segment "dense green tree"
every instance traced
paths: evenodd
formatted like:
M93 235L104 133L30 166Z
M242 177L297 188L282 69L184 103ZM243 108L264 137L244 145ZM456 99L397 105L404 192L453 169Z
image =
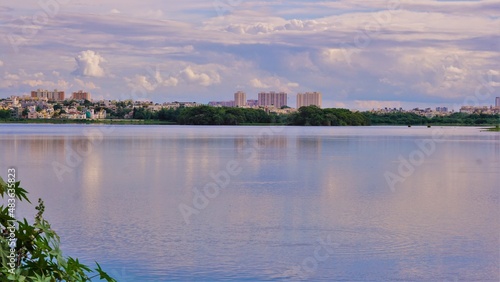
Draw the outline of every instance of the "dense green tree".
M83 102L83 105L88 108L89 107L93 105L94 104L90 101L85 99Z
M341 126L350 125L354 126L363 125L368 125L369 121L364 115L358 112L352 112L346 109L335 109L333 108L321 109L315 106L306 106L298 109L298 112L291 114L288 118L288 123L292 125L331 126Z
M61 110L62 109L62 105L58 103L56 104L54 104L53 107L54 111Z
M164 119L167 114L176 116L175 120L169 116L169 120L178 122L179 124L202 125L236 125L244 123L270 123L278 120L277 115L275 114L267 114L264 110L256 109L221 107L200 106L198 107L191 107L181 108L175 111L171 110L161 111L158 116Z
M157 114L157 118L162 121L178 122L177 121L180 111L180 109L170 109L162 108Z
M11 116L11 112L10 110L6 110L2 109L1 111L0 109L0 119L9 119Z
M430 118L412 113L408 113L402 112L378 114L366 112L362 114L369 120L371 125L471 125L491 125L498 124L500 119L498 114L494 115L480 114L453 113L446 116L437 116Z

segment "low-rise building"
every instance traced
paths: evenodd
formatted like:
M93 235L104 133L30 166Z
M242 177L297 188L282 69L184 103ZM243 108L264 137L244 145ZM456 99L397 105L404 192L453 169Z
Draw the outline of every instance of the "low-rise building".
M235 101L210 101L208 104L209 106L216 107L235 107Z
M22 118L22 112L23 110L21 106L15 106L17 107L12 107L10 108L11 112L11 118L17 119Z

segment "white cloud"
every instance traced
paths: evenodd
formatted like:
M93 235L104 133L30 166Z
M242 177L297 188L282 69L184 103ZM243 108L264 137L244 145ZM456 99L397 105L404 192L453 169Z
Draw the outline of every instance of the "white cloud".
M4 76L4 79L7 80L19 80L20 78L20 76L16 74L13 74L6 72Z
M32 87L41 86L45 84L44 81L40 80L26 80L21 83L28 85Z
M170 77L167 79L162 81L162 85L165 86L176 86L178 83L178 79L174 77Z
M379 81L380 83L389 85L394 86L400 86L404 85L402 83L398 81L394 81L386 77L379 79Z
M129 88L134 89L143 89L147 91L151 92L162 86L166 87L170 87L177 86L179 80L175 77L169 76L168 78L164 79L159 71L160 70L156 70L153 77L148 77L144 75L136 75L132 78L124 78Z
M275 77L265 77L265 78L258 79L260 78L254 78L250 80L249 85L252 87L259 89L268 89L273 91L277 91L292 92L292 88L296 88L300 86L299 83L295 82L284 82L280 79Z
M263 82L256 78L255 78L250 81L250 85L255 88L270 88L270 86L266 84L263 83Z
M84 90L92 90L100 88L94 84L94 83L90 81L86 82L80 79L76 78L74 78L75 83L76 81L77 86L84 88Z
M155 90L158 84L150 82L145 75L137 75L132 78L133 79L127 78L125 78L126 81L128 86L133 89L142 88L148 91L152 91Z
M341 63L350 63L351 59L351 57L353 54L350 50L338 48L324 48L323 50L319 51L320 62L322 62L326 64L332 64L330 65Z
M312 20L302 20L294 19L287 21L280 19L269 19L273 22L260 22L251 24L239 23L235 23L231 24L225 28L225 31L238 34L264 34L277 32L282 31L324 31L332 27L332 24L328 24L327 22Z
M158 19L162 18L164 14L162 10L158 9L151 9L137 13L137 16L141 18L154 19Z
M0 68L10 72L6 79L0 79L2 93L26 91L27 85L39 85L45 88L54 88L58 79L67 80L85 89L98 87L84 77L107 77L96 82L110 98L128 90L132 86L155 91L163 87L178 86L170 93L196 101L203 99L199 95L231 95L236 86L275 91L284 90L314 90L323 92L325 101L384 100L422 101L431 96L431 100L448 102L472 94L480 83L478 77L492 75L491 87L499 86L498 68L499 62L498 48L499 0L459 1L409 0L396 11L388 13L388 1L293 1L242 1L222 17L203 12L213 8L211 2L198 0L179 3L166 9L164 5L132 3L102 2L91 0L76 6L70 6L40 34L33 37L22 46L23 60L9 60ZM155 72L138 74L144 63L158 62L174 75L163 77ZM0 27L0 36L21 31L13 16ZM29 14L32 7L18 0L6 5L20 14ZM83 83L79 83L68 74L73 71ZM217 84L216 91L204 88ZM40 70L44 71L45 76L37 75ZM333 12L325 18L325 11ZM100 54L110 61L105 63Z
M169 46L161 48L162 53L173 53L171 54L180 53L190 53L194 51L194 47L191 45L185 45L187 46L175 47Z
M0 61L0 67L5 65L4 64L4 63L1 59Z
M178 82L178 80L176 77L170 76L167 79L163 78L159 70L157 69L155 73L154 78L156 80L156 84L159 86L171 87L176 86L177 86Z
M220 82L220 76L217 72L213 71L210 71L210 73L196 72L190 67L192 66L189 66L180 72L180 77L184 79L185 81L198 84L202 86L209 86L215 84L219 84Z
M61 79L56 82L52 80L43 80L43 73L39 72L34 74L28 74L22 69L16 74L5 72L2 80L0 80L0 88L17 87L29 86L30 87L37 87L49 89L55 89L53 88L61 89L65 89L68 87L68 83L64 80Z
M101 77L105 76L104 69L99 65L103 62L107 62L104 58L95 52L90 50L86 50L88 51L83 51L78 54L75 58L77 64L77 68L73 73L77 75L93 77Z
M66 81L62 79L59 79L56 85L57 90L58 89L68 89L70 84Z
M500 71L499 70L495 70L491 69L489 71L488 69L488 74L491 75L498 76L500 75Z

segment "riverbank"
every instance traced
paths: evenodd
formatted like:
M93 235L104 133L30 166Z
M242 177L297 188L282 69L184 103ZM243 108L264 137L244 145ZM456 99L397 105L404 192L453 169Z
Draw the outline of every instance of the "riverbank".
M486 128L485 128L486 130L484 131L499 132L500 132L500 126L498 125L494 126L496 127Z
M156 120L148 119L150 120L136 119L105 119L93 120L87 119L83 120L71 119L6 119L4 120L0 120L0 124L106 124L129 125L179 125L179 123L168 121ZM282 123L242 123L235 125L230 126L285 126L288 124ZM473 127L477 127L480 125L460 124L445 123L447 124L444 124L412 125L415 126L426 126L430 127L437 126L454 126ZM485 132L486 131L500 132L500 129L497 124L483 124L482 126ZM369 126L407 126L407 124L373 124ZM492 126L490 127L483 127L485 126Z
M0 120L0 123L30 124L112 124L135 125L174 125L178 123L168 121L152 120L126 119L108 119L92 120L62 119L14 119L12 120Z

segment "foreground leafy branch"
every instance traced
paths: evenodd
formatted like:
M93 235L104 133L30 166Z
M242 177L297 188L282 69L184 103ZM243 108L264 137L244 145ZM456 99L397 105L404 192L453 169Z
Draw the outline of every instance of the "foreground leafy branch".
M45 208L44 203L40 198L36 207L37 212L32 225L26 219L18 220L14 217L17 202L26 201L31 204L27 196L27 191L20 187L20 182L15 182L10 178L7 184L0 176L0 195L8 204L0 206L0 258L1 262L0 281L45 281L49 282L58 281L90 281L98 276L100 280L111 282L117 281L102 270L101 266L96 262L97 267L93 269L79 262L79 260L71 257L64 257L60 248L60 238L51 227L48 221L44 219L43 215Z

